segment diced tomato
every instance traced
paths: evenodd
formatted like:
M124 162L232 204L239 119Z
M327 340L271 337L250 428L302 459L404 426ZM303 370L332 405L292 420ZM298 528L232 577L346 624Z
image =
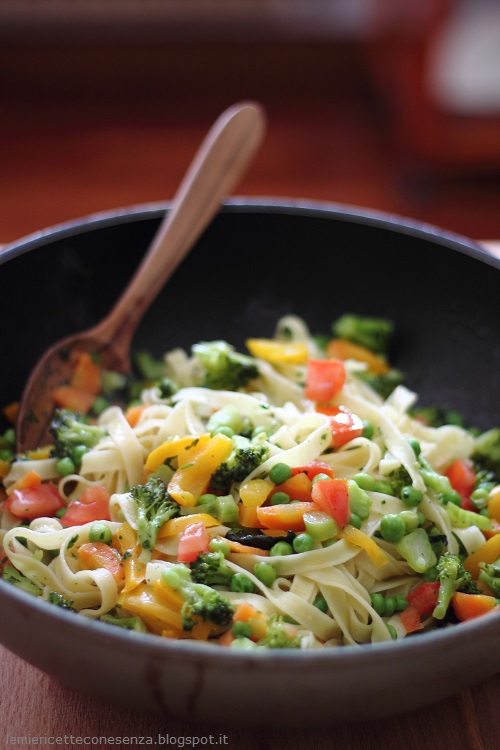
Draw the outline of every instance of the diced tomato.
M61 519L61 524L66 527L82 525L97 520L110 520L109 507L110 494L103 486L97 485L86 488L78 499L72 500L69 504L66 512Z
M410 605L400 613L400 618L403 625L407 633L410 633L423 628L421 621L420 615L417 609L414 606Z
M305 397L319 403L323 403L329 401L342 390L346 377L345 369L341 360L333 359L309 359L307 367L305 393Z
M470 496L474 488L475 478L475 473L470 463L462 459L456 459L448 468L445 473L448 478L453 489L460 494L462 501L461 506L467 510L476 510L471 501Z
M364 425L361 419L344 406L333 407L329 406L319 406L316 410L321 413L329 416L332 433L332 447L338 448L344 445L351 440L361 436L364 429Z
M278 529L296 531L304 531L305 527L303 517L305 513L317 511L319 510L318 506L312 502L293 502L289 504L280 504L272 506L262 506L256 509L258 519L264 528L273 529Z
M299 467L292 468L292 476L301 473L305 473L310 480L312 481L317 474L325 474L332 478L334 477L334 471L329 465L324 462L320 461L313 461L306 465Z
M196 522L188 525L184 530L179 540L178 553L177 557L179 562L194 562L200 553L207 552L209 548L210 537L206 528L202 522Z
M4 502L4 507L12 513L15 517L31 520L41 517L48 516L53 516L57 511L65 506L65 500L58 491L54 484L49 482L40 484L36 486L13 490Z
M406 596L407 600L411 606L415 608L421 617L425 617L431 614L437 603L438 593L440 585L439 582L425 582L417 587Z
M326 480L319 480L312 485L312 499L318 506L322 510L332 517L341 529L348 524L350 518L349 497L347 480L338 478Z
M272 497L277 492L284 492L293 500L304 502L311 502L311 496L312 482L306 473L299 473L294 476L275 486L268 497Z

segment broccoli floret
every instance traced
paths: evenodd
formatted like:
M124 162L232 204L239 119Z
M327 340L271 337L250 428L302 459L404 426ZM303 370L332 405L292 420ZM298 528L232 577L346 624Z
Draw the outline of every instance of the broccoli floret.
M497 478L500 478L500 428L494 428L482 433L476 437L472 458L479 463L485 468L493 472Z
M101 621L113 625L138 632L147 632L147 629L142 619L137 616L115 616L108 614L107 615L103 615L98 619Z
M71 611L75 611L73 605L74 601L66 598L61 594L55 591L51 591L48 595L48 602L57 606Z
M209 586L220 585L228 585L230 580L235 573L227 564L224 555L220 552L207 552L205 553L200 553L196 559L191 565L191 579L196 583L204 584Z
M387 353L392 339L394 328L393 323L388 319L373 317L365 317L354 314L347 313L342 316L332 324L332 332L336 337L345 339L365 347L377 353Z
M436 566L437 572L437 579L439 583L438 597L436 606L433 612L433 617L440 620L444 619L446 614L452 597L455 591L461 591L467 593L479 593L477 586L472 580L471 574L465 569L460 558L456 555L446 551L439 559Z
M493 563L488 563L480 562L479 565L480 571L479 576L479 580L486 584L491 590L497 598L500 598L500 557Z
M203 370L202 385L210 389L235 391L246 386L252 380L258 377L259 371L256 362L251 356L239 353L225 341L214 341L212 342L202 342L192 346L192 352L200 364Z
M216 490L225 493L229 492L230 487L234 483L240 482L264 461L268 458L269 451L268 447L262 443L258 442L253 442L242 436L236 435L232 437L233 447L232 451L227 460L221 463L220 465L211 476L211 486Z
M155 546L158 532L163 523L179 514L179 504L168 494L167 487L160 477L152 476L145 485L138 485L131 489L131 494L137 505L138 519L137 539L141 546L141 553L138 558L140 562L148 562Z
M82 414L66 409L57 409L51 421L50 430L54 438L54 447L52 450L52 455L59 458L68 457L74 460L75 456L75 448L82 446L89 449L95 446L99 441L103 437L107 434L107 430L102 427L91 423L88 417Z
M389 474L388 479L392 488L394 496L399 498L402 488L413 485L413 480L405 467L401 465L400 467Z
M435 427L446 425L455 425L465 428L465 422L463 416L456 410L451 410L443 409L438 406L428 406L416 407L409 412L412 417L430 426Z
M171 378L165 377L156 385L161 399L169 399L177 392L178 388L175 382Z
M362 372L358 373L358 377L364 381L374 389L384 400L387 399L397 386L404 383L404 376L402 372L394 368L393 368L382 374L375 374L367 372Z
M260 646L273 649L294 648L301 648L301 640L295 628L284 621L282 617L272 615L269 619L267 623L266 633L264 637L257 641L257 646Z
M198 622L207 621L213 624L216 632L220 632L230 625L234 612L234 608L226 597L219 591L203 583L193 582L189 568L179 564L174 564L162 573L166 583L179 592L185 600L181 609L182 628L186 631L191 631Z
M164 377L166 373L166 366L164 361L156 359L150 352L144 351L139 351L134 353L134 364L139 373L140 377L145 380L152 381L158 381Z
M6 581L14 585L30 594L37 596L40 596L43 592L42 588L34 583L32 581L22 574L14 567L10 565L5 565L2 572L2 578Z

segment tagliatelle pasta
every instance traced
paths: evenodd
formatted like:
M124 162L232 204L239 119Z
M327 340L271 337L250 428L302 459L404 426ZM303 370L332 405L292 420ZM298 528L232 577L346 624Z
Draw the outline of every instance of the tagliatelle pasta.
M169 638L187 638L240 648L312 648L364 644L402 638L415 631L454 622L453 597L457 591L484 601L484 612L495 607L495 592L468 571L467 561L491 545L498 527L485 502L474 504L474 491L494 492L497 478L483 471L475 459L475 436L461 425L425 423L416 410L417 395L400 383L386 392L380 387L390 369L383 355L356 343L347 359L329 356L328 343L318 344L302 320L290 315L278 322L275 339L249 339L250 355L241 355L223 341L198 344L189 355L178 349L164 355L164 377L143 383L133 420L127 408L112 403L94 416L59 414L54 444L35 456L15 456L4 476L0 539L3 547L3 579L80 615ZM457 467L468 473L469 485L456 485Z

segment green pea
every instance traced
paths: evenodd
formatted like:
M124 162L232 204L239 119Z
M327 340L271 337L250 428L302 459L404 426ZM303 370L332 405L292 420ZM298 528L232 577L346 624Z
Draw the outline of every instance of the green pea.
M357 483L357 482L351 479L347 481L349 500L349 507L352 513L356 514L363 520L369 518L371 504L371 500L367 493Z
M395 605L395 611L398 612L404 611L409 605L409 604L405 596L401 595L397 595L394 597Z
M281 541L276 543L271 547L270 552L270 556L280 556L291 555L294 551L292 545L287 542Z
M271 469L269 473L269 477L271 481L275 484L280 484L292 477L292 470L287 464L283 463L276 463Z
M73 448L72 453L72 459L76 466L80 465L84 455L88 452L87 446L83 445L78 445Z
M313 606L317 608L322 612L326 614L328 610L328 606L327 602L325 598L322 594L318 593L314 599L313 602Z
M236 637L242 637L249 638L252 634L252 627L246 622L240 621L236 621L232 626L231 630L232 634Z
M414 452L415 456L418 458L420 455L421 451L421 447L419 441L414 438L409 438L408 443Z
M13 451L7 448L4 448L0 450L0 460L7 461L12 461L14 457L14 455Z
M71 458L67 457L61 457L56 463L56 470L62 477L67 476L74 473L76 469L75 464Z
M384 613L385 607L385 603L384 598L381 593L372 593L370 599L371 597L371 604L376 613L381 617Z
M413 507L417 506L422 502L423 498L423 492L417 489L410 485L409 485L402 488L400 492L400 497L407 506Z
M231 591L239 593L251 593L255 591L255 587L253 581L246 575L242 573L235 573L230 580L230 587Z
M332 546L337 543L338 539L334 538L330 538L322 542L322 547L325 548Z
M288 494L280 491L273 494L270 499L270 505L289 504L290 502L290 498Z
M393 625L386 623L387 628L390 634L392 640L396 640L397 638L397 632Z
M368 439L372 438L374 434L374 428L372 424L368 421L366 420L362 420L364 426L362 436Z
M393 615L394 613L396 605L395 600L393 597L386 597L384 603L384 616L389 617Z
M339 529L334 519L326 513L321 511L315 512L305 513L303 519L306 531L315 540L323 542L338 535Z
M112 540L112 533L107 524L101 521L101 522L98 521L93 523L89 530L89 541L94 542L103 542L106 544L110 544Z
M373 491L375 487L375 481L373 477L369 474L364 472L359 472L352 477L353 481L362 489L366 491Z
M223 427L230 428L234 434L240 434L243 424L242 418L235 406L230 404L228 404L219 410L213 413L210 417L207 423L207 429L211 434L216 432L219 428Z
M212 437L217 434L222 434L230 438L234 436L234 430L230 427L228 426L222 425L217 427L210 432L210 434Z
M403 520L405 525L405 529L407 533L408 533L416 529L421 523L418 512L407 510L400 512L399 515Z
M105 398L101 396L97 396L94 401L92 408L93 413L98 416L104 412L109 406L109 401Z
M306 533L299 533L294 539L292 543L293 548L296 553L301 553L311 551L314 545L314 540L310 534Z
M276 571L273 565L265 561L261 561L256 564L254 568L254 574L265 586L269 587L273 584L276 579L277 575Z
M450 490L452 491L440 493L439 499L444 506L451 502L459 507L461 507L462 500L460 494L454 490Z
M353 512L350 517L349 523L353 526L358 529L361 529L362 524L362 520L358 514Z
M398 514L388 514L383 516L380 523L380 531L382 536L386 541L394 543L399 541L404 537L406 530L405 520Z
M392 486L389 481L383 480L377 480L375 483L374 491L385 494L389 495L393 495L394 491Z
M225 539L221 538L215 538L210 541L209 546L210 550L214 552L219 552L226 557L230 552L230 546L229 542Z

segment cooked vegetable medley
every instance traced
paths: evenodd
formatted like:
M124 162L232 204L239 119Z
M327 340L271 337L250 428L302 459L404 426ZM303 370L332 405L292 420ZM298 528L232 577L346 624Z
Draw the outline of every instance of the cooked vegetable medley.
M120 627L166 638L206 641L238 649L337 647L389 640L479 617L497 608L500 595L500 429L479 434L463 425L457 413L417 405L417 396L403 384L403 375L388 363L393 325L387 320L348 314L333 323L331 337L313 337L302 319L289 315L278 322L274 339L249 338L245 355L224 341L198 342L189 353L173 349L157 362L150 354L138 353L134 378L103 371L89 353L76 354L73 381L54 392L53 442L21 456L15 453L15 429L9 426L0 438L1 576L7 582L55 606ZM5 416L15 425L16 404L6 407Z

